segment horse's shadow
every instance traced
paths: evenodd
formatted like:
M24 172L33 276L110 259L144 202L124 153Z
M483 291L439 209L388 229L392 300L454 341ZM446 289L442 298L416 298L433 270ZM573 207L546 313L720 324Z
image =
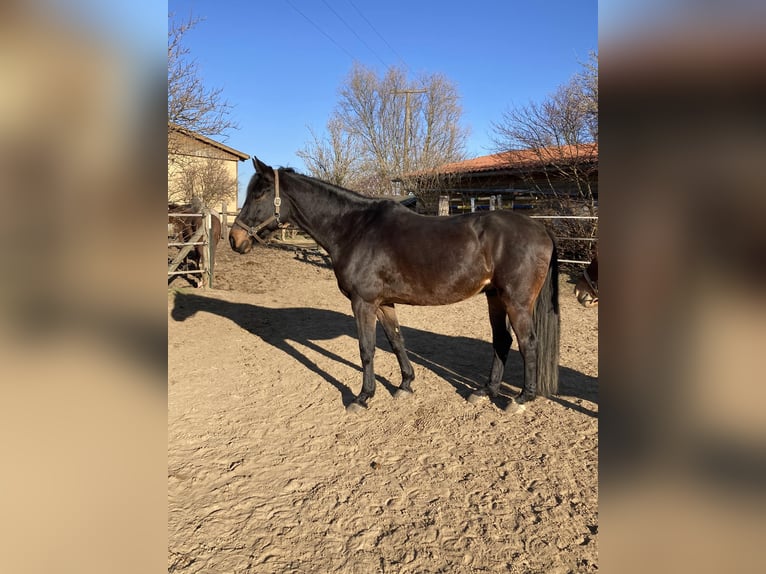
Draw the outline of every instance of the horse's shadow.
M295 308L277 309L227 301L178 291L170 317L177 321L183 321L201 311L225 317L291 357L333 385L340 393L345 407L352 402L355 395L350 388L309 358L291 343L302 345L332 360L361 372L361 365L338 355L325 348L321 343L344 335L356 339L356 325L352 316L330 310L311 308ZM466 398L475 390L483 386L489 373L492 355L491 345L486 341L459 336L449 336L401 326L410 360L414 363L427 368L450 383L459 395ZM560 367L559 394L551 399L563 405L595 417L595 412L570 400L583 399L597 403L597 379L565 367ZM514 381L515 391L505 385L495 403L503 409L519 389L518 384L523 378L523 364L519 352L512 350L507 361L504 379ZM392 395L398 388L391 382L377 375L377 379ZM387 344L382 328L378 325L377 344Z

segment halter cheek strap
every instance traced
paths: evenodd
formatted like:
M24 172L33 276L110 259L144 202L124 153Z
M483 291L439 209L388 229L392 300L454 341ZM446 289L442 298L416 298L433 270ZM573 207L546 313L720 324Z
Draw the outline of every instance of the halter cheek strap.
M278 170L274 170L275 180L275 195L273 204L275 209L274 214L258 225L253 227L247 226L240 221L238 215L233 224L243 229L247 232L248 236L252 237L262 244L266 245L266 240L262 239L258 234L258 232L275 221L279 227L283 227L285 224L280 223L280 212L281 200L279 186L279 174Z

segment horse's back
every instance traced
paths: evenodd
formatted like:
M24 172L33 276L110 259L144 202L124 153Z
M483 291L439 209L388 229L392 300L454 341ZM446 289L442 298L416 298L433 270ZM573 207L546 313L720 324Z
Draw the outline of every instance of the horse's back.
M370 249L389 253L402 261L407 261L417 265L430 265L434 262L445 262L445 258L459 257L463 254L472 252L480 246L479 237L476 230L470 221L461 216L438 217L418 214L400 205L386 205L377 219L368 229L367 238Z
M548 257L552 249L552 239L545 226L525 215L508 210L501 210L445 216L421 215L399 205L387 205L369 228L368 238L371 249L391 251L418 264L428 264L435 260L443 261L447 258L475 256L480 253L486 258L509 257L525 257L532 251L539 251L543 257Z
M452 216L472 229L484 249L494 261L509 259L516 261L529 258L532 254L547 260L552 252L553 244L552 237L543 224L524 215L510 210L497 210Z
M544 225L538 221L533 219L526 215L510 210L494 210L496 211L483 212L476 214L466 214L467 217L474 216L478 216L476 219L478 224L488 227L495 227L505 235L517 236L520 238L526 238L527 241L535 241L548 236L548 233Z

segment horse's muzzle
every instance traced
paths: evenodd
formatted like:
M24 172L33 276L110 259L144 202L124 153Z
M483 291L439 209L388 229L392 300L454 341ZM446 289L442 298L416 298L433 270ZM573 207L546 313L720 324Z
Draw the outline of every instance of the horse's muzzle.
M241 254L244 254L248 252L252 249L253 242L251 237L243 230L232 228L229 234L229 242L232 250Z

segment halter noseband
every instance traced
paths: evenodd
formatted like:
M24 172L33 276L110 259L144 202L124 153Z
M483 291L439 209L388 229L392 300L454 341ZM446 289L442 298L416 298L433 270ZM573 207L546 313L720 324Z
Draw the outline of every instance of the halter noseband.
M280 222L280 212L281 200L279 190L279 172L275 168L274 173L275 179L274 183L275 191L275 195L273 203L275 210L274 214L258 225L253 227L247 226L241 222L238 215L235 219L233 225L237 226L243 229L247 232L248 236L252 237L262 244L266 245L266 240L262 239L258 234L258 232L270 224L275 221L280 228L286 225Z

